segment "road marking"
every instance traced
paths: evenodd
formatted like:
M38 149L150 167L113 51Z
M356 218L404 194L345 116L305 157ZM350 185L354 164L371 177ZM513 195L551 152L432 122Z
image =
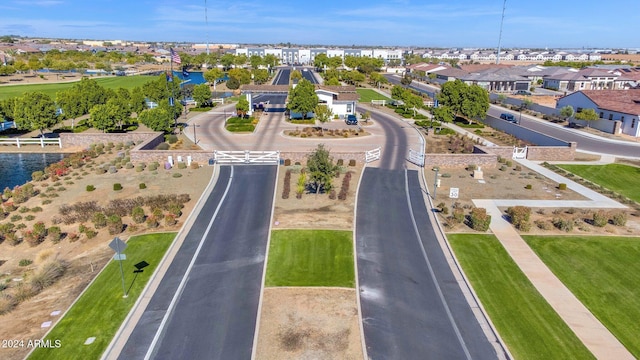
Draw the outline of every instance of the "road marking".
M149 360L153 354L153 352L170 315L175 307L178 299L185 287L187 279L208 234L219 211L229 191L233 178L233 173L234 169L232 165L228 184L222 197L210 221L206 230L201 239L199 244L183 277L178 287L155 335L144 358L145 360Z
M417 223L415 219L411 203L408 186L408 179L407 170L405 167L405 190L412 223L424 258L429 270L430 275L433 281L442 304L445 309L448 318L458 339L467 359L471 360L472 358L452 315L451 311L443 295L442 291L436 278L431 264L423 244L418 230Z

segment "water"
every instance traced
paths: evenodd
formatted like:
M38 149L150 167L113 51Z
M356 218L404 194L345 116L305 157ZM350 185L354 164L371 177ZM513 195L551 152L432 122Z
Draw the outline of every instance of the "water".
M50 164L60 161L65 157L65 154L53 153L0 153L0 192L7 187L12 189L17 185L22 185L31 180L33 171L44 170Z

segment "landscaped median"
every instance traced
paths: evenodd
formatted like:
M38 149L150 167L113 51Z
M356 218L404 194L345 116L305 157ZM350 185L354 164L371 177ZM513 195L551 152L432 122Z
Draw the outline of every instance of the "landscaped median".
M233 132L253 132L258 122L258 119L251 117L243 118L245 117L233 117L226 120L225 127L228 131Z
M272 232L269 250L269 254L265 286L312 286L345 287L353 288L355 284L355 277L353 257L353 240L351 231L323 230L278 230Z
M28 359L99 359L138 298L171 243L175 237L176 233L156 233L132 237L127 243L127 249L123 252L127 257L122 263L125 280L125 286L128 296L124 299L120 268L120 264L116 261L111 260L96 279L45 338L55 345L58 340L60 345L58 348L37 348ZM139 272L135 272L134 265L143 262L150 264ZM95 338L92 343L86 344L91 338Z
M589 359L595 358L534 287L499 242L493 235L468 234L449 234L448 238L456 255L488 315L513 356L517 359Z
M620 341L635 357L640 358L640 296L640 237L598 236L522 236L525 240L542 260L571 291Z

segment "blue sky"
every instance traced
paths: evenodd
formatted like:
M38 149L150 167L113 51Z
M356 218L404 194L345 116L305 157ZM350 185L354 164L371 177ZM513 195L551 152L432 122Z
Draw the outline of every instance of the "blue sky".
M205 1L177 0L110 0L3 0L0 4L0 35L13 34L22 36L85 39L155 41L176 41L222 43L284 43L301 44L459 47L497 47L503 0L451 0L447 1L411 0L335 0L207 1L208 27L205 22ZM567 0L507 0L502 39L502 47L625 48L640 48L640 0L581 1Z

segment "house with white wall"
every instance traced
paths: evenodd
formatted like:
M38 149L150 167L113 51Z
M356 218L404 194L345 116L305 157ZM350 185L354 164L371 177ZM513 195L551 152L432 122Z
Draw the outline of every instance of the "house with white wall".
M333 115L337 115L342 118L349 114L356 114L356 105L359 99L359 95L356 91L356 86L334 86L316 85L316 89L315 91L318 97L320 105L325 105L332 111Z
M571 121L582 125L587 126L606 132L614 134L624 134L636 137L640 137L640 89L631 89L627 90L590 90L578 91L560 98L555 107L559 109L568 105L573 107L575 112L579 112L591 108L599 115L599 119L588 123L578 120Z

